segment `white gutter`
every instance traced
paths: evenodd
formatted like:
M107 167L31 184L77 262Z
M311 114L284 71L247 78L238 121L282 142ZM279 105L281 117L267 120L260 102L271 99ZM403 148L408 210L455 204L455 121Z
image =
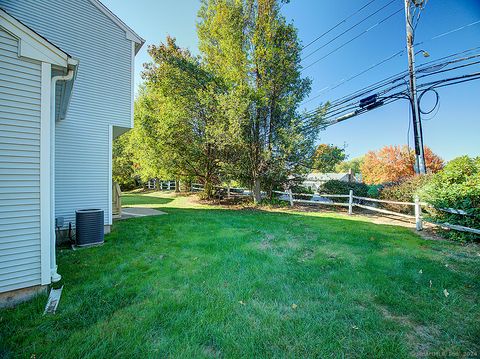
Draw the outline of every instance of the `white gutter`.
M51 212L50 214L52 227L50 236L51 240L51 244L50 248L51 252L50 258L51 280L53 282L57 282L61 279L61 275L57 273L56 254L56 239L54 223L55 225L55 134L56 112L56 85L57 81L69 81L73 79L74 75L74 70L69 70L66 76L54 76L51 80L51 99L50 103L51 109L50 113L51 115L51 146L51 171L50 175L51 181Z

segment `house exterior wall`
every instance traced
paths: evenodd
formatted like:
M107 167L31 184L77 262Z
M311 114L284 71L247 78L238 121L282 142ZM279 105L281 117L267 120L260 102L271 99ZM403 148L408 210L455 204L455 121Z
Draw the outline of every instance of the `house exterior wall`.
M42 66L40 62L22 60L18 56L18 40L0 28L0 293L20 288L42 284L40 194L40 153Z
M109 224L111 220L110 208L111 178L110 164L111 126L115 126L127 128L131 127L132 111L132 92L133 50L132 41L127 39L125 32L88 0L0 0L0 7L75 58L79 60L78 71L69 108L65 119L56 122L55 151L55 215L65 217L65 225L75 221L75 210L85 208L102 208L105 212L105 224Z

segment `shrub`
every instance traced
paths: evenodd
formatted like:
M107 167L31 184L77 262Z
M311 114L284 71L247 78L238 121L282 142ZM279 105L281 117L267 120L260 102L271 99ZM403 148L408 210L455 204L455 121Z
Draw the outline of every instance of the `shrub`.
M422 198L437 208L452 208L465 211L469 215L463 215L453 214L441 211L436 211L432 213L433 219L437 222L455 224L480 229L480 157L472 158L466 156L462 156L454 159L447 164L443 170L432 176L431 180L422 188L421 192ZM448 236L455 239L478 239L478 235L454 231L448 231Z
M367 197L374 198L378 198L380 194L380 192L383 187L382 185L370 185L368 186Z
M366 197L368 194L369 186L363 183L350 182L346 182L337 180L330 180L326 182L321 186L320 193L331 194L349 194L349 191L352 190L356 196Z
M289 202L275 198L264 198L260 203L261 206L272 207L287 207L291 204Z
M293 185L291 189L293 193L303 193L314 194L314 191L309 187L307 187L299 185Z
M403 181L384 185L381 189L379 195L380 199L403 202L413 202L415 198L415 195L418 195L421 188L431 179L431 175L425 175L423 176L416 176ZM388 204L382 204L385 208L393 211L414 214L414 206Z

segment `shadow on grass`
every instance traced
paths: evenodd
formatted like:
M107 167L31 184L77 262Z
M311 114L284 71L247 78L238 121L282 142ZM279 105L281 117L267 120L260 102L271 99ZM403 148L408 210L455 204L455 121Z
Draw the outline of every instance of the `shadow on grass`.
M158 197L153 195L145 194L122 194L121 201L122 199L122 206L127 207L133 206L156 207L167 204L173 201L175 198L170 198Z

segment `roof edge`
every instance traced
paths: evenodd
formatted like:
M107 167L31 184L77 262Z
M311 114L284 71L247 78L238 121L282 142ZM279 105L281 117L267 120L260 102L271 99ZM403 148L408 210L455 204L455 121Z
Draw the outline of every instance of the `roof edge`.
M145 42L146 41L127 25L124 22L99 0L88 0L101 11L109 18L119 27L126 32L127 39L133 41L137 44L136 47L136 53L142 47Z
M19 46L19 56L34 59L40 61L51 63L52 65L66 68L70 65L75 66L79 63L66 52L43 36L7 12L2 8L0 8L0 26L20 41Z

